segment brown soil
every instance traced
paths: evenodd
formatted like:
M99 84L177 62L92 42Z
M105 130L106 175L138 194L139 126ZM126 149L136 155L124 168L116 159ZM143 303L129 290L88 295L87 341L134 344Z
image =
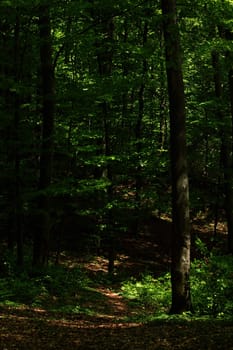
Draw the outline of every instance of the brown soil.
M208 322L202 321L176 322L167 322L161 321L148 324L134 323L125 323L115 319L114 314L112 318L102 317L73 316L67 317L60 314L51 314L37 310L5 310L1 313L0 322L0 350L7 350L15 349L24 350L45 350L50 349L57 350L88 349L111 350L130 350L181 349L186 350L190 349L197 350L215 349L228 350L233 349L233 324L229 322ZM117 305L121 308L117 310L124 314L125 310L116 298Z
M160 321L145 324L138 322L124 322L126 316L133 316L138 311L129 306L118 292L117 286L109 288L100 284L96 286L95 292L102 296L98 305L88 302L87 308L95 307L95 316L89 316L81 314L73 315L58 313L50 313L45 310L26 308L1 308L0 313L0 350L11 350L15 349L24 350L45 350L49 349L64 350L80 349L115 350L129 350L182 349L186 350L191 349L224 349L228 350L233 349L233 323L224 321L188 321L184 322ZM170 224L166 222L152 222L145 230L146 235L137 238L130 237L126 238L117 257L116 266L116 274L122 274L126 276L134 276L148 270L157 275L169 269L170 259ZM107 275L107 258L97 256L94 260L81 263L90 275ZM210 228L196 224L194 232L208 238L211 233ZM78 262L71 258L70 263L74 264ZM221 235L226 228L222 227Z

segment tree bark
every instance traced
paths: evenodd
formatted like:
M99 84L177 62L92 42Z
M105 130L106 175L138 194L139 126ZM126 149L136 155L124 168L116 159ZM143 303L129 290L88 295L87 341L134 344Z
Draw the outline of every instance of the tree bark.
M39 25L40 47L41 76L42 92L42 138L40 158L39 190L38 206L38 210L35 216L35 219L37 223L34 238L34 242L33 261L34 265L45 265L48 259L49 249L50 222L49 211L49 196L47 192L51 182L52 170L53 139L55 102L54 95L54 78L52 54L51 32L50 23L49 6L45 5L39 7Z
M141 193L143 184L142 165L141 167L142 155L142 131L143 133L142 127L142 123L144 114L144 110L145 80L148 67L147 61L144 57L142 64L142 81L139 88L138 97L138 114L135 129L136 149L136 153L137 157L136 161L135 188L136 189L135 194L135 217L136 215L134 231L137 236L140 224L141 204ZM146 20L143 27L142 48L146 45L147 41L148 31L148 24Z
M232 127L231 131L232 135L231 135L233 139L233 68L232 67L229 71L228 77L229 87L230 102L231 114L232 122L231 120L232 126ZM231 151L233 155L233 141L232 143L232 149ZM233 61L233 54L230 55Z
M98 44L98 51L97 55L98 63L99 73L103 80L110 77L112 72L112 58L113 54L112 45L113 41L114 25L113 21L112 16L107 13L103 16L104 17L100 16L101 29L104 36L104 42L102 38ZM116 248L114 227L112 210L111 205L113 198L113 192L112 183L113 177L111 164L109 164L109 160L107 159L107 163L105 168L103 170L102 176L109 180L110 183L107 190L107 196L106 200L107 204L110 204L110 208L106 209L107 211L105 219L106 223L106 228L108 256L108 273L112 274L114 270L114 264L116 253ZM103 147L104 155L108 158L112 153L111 141L110 132L111 122L110 118L111 114L111 107L109 101L105 100L101 103L101 110L103 125Z
M233 200L232 177L232 166L231 151L232 147L231 142L231 134L227 131L231 129L228 126L230 121L224 114L221 107L221 103L223 96L223 91L221 79L221 71L219 59L219 54L216 52L212 52L212 62L214 73L214 78L215 94L217 101L218 106L217 107L218 118L221 126L220 128L221 146L221 162L223 170L224 183L225 205L225 212L227 221L228 231L228 249L230 253L233 253Z
M172 184L172 258L171 271L172 293L172 300L171 313L181 313L187 311L192 311L189 277L190 273L190 249L191 241L189 211L189 185L187 167L186 142L185 111L185 103L184 88L182 72L181 55L179 32L176 16L176 0L162 0L162 11L164 20L163 24L166 55L166 65L168 89L170 114L170 142L171 162Z
M228 74L229 92L230 100L231 120L231 138L230 136L231 142L230 150L231 154L230 161L232 163L230 164L231 170L231 174L232 176L233 168L233 121L233 69L233 65L231 64L231 67ZM231 196L231 214L230 212L231 217L230 222L231 220L231 228L230 232L228 229L228 248L230 253L233 254L233 199ZM232 61L233 57L233 53L232 52L228 55L232 63ZM233 195L232 185L232 181L231 184L231 195Z
M19 92L15 91L13 96L14 102L14 137L15 135L14 144L14 153L15 159L14 163L15 173L15 211L14 215L16 236L17 250L17 262L18 266L23 266L23 244L22 221L22 209L21 188L20 167L21 169L20 146L19 126L20 124L20 99ZM14 31L14 74L15 82L18 83L20 79L20 64L19 60L20 54L20 21L18 13L16 16L16 21Z

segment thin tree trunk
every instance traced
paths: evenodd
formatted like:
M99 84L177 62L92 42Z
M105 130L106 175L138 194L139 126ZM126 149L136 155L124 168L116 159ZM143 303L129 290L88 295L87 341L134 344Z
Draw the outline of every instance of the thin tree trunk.
M221 80L221 73L219 59L219 54L216 52L212 52L212 62L214 73L215 94L217 99L218 105L217 112L221 127L220 133L221 141L221 161L223 169L224 182L225 206L225 210L228 228L228 248L229 252L233 253L233 200L232 177L232 173L231 144L231 136L228 132L229 128L229 121L225 117L221 107L221 103L223 95L223 92Z
M171 159L172 185L172 260L171 272L172 292L172 300L171 313L179 313L192 310L189 279L190 271L190 248L191 242L189 212L189 189L187 167L186 144L185 111L185 102L181 58L181 54L178 25L176 19L176 4L175 0L162 0L162 11L164 19L164 34L166 53L166 66L168 87L170 114L170 137Z
M233 137L233 69L232 67L229 71L228 77L229 87L230 102L231 112L231 125L232 123L231 133L232 139ZM233 141L232 143L232 156L233 154ZM230 56L233 61L233 54L230 55ZM232 164L233 166L233 161Z
M109 19L105 18L102 19L102 31L104 35L105 40L100 42L98 45L99 51L97 55L98 62L99 68L99 73L102 78L107 78L111 75L112 71L112 57L113 53L112 49L112 45L114 29L114 25L112 17L110 15ZM112 274L114 270L114 264L116 252L114 228L112 215L112 210L113 209L109 208L106 215L107 239L106 239L108 247L108 270L109 274ZM101 103L103 126L103 143L104 155L108 158L112 153L111 147L110 130L111 120L110 122L111 109L109 101L104 101ZM111 205L113 198L112 177L112 168L107 158L107 164L102 174L105 178L109 180L110 184L107 190L107 203Z
M165 89L165 75L164 77L165 65L164 60L160 60L159 73L160 88L159 99L159 145L161 150L163 150L166 148L167 136L168 129L167 126L168 122L167 121L166 111L165 106L166 108ZM160 47L161 53L164 48L164 44L163 40L162 29L159 34L160 38Z
M136 147L137 160L136 161L136 174L135 178L136 186L136 193L135 197L136 207L136 217L134 230L137 235L140 223L141 201L141 191L143 182L142 179L142 168L141 164L142 158L142 122L144 114L144 105L145 83L145 77L148 69L147 60L143 58L142 67L142 82L139 89L138 96L138 115L135 129ZM142 42L143 47L146 45L148 32L148 24L145 20L143 31L143 35Z
M15 159L14 163L15 171L15 210L14 217L15 221L14 225L16 233L17 253L17 262L19 266L23 266L23 246L22 223L22 207L21 190L20 167L21 160L20 157L20 140L19 134L20 114L19 110L20 106L20 100L19 91L15 91L13 96L14 102L14 133L15 137L14 142L15 143L14 148ZM19 83L20 75L20 65L19 61L20 53L20 45L19 41L20 29L20 20L18 15L16 15L16 20L14 32L14 39L15 43L14 48L14 74L15 82Z
M232 67L229 71L228 77L229 87L230 104L231 114L231 157L230 162L231 160L231 175L233 172L233 128L233 69ZM233 254L233 226L231 226L231 230L229 231L228 232L228 248L230 253ZM231 53L229 53L229 57L230 57L232 61L233 58L233 54ZM233 194L232 185L232 179L231 182L231 194ZM231 210L231 216L233 215ZM233 210L233 207L230 209ZM230 220L232 221L232 217ZM233 205L233 203L230 204Z
M35 231L34 242L33 261L34 265L45 265L48 259L49 249L50 222L49 211L49 197L47 191L51 183L52 169L53 140L54 120L54 110L55 106L54 91L54 77L52 55L51 32L50 24L49 7L46 5L42 5L39 10L39 24L40 46L41 73L42 91L42 139L40 159L39 189L40 193L38 200L38 211L36 215L36 221L37 223Z
M125 90L122 94L122 120L121 124L122 128L124 128L127 117L128 109L128 90L126 93ZM123 77L126 78L128 74L128 57L127 53L124 53L122 59L122 65ZM123 41L126 45L127 42L128 36L128 31L127 22L125 19L124 28L124 36Z

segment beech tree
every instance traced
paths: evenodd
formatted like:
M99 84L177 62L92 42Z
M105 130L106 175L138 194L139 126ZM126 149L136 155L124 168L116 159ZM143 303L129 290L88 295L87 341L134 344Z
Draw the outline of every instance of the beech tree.
M164 36L166 51L166 66L169 98L170 118L170 136L172 185L172 263L171 270L172 292L172 302L171 313L180 313L192 310L190 291L189 277L190 273L190 245L191 241L189 215L189 189L187 165L186 142L185 111L185 103L184 88L182 70L180 41L179 36L179 32L176 15L176 4L175 0L162 0L162 9L164 20Z

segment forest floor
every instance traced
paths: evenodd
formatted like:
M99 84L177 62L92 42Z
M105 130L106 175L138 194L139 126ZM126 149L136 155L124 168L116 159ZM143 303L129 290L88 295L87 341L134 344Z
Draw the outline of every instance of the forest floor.
M134 317L140 310L140 305L136 308L127 302L120 293L120 284L119 279L108 285L101 283L101 275L103 279L107 273L107 259L102 257L97 257L87 262L82 262L82 266L90 276L99 277L94 279L99 282L89 291L90 297L86 298L86 305L82 306L95 311L89 314L85 313L71 314L59 312L52 312L41 308L19 307L0 307L0 350L22 349L29 350L45 350L53 349L70 350L74 349L125 350L186 349L206 349L224 349L228 350L233 349L233 323L229 321L209 320L158 320L149 322L133 321ZM160 245L162 243L142 235L139 239L129 238L125 241L124 248L118 256L116 267L117 275L135 276L149 269L157 274L169 268L169 247ZM69 261L69 264L81 263L72 257ZM202 226L201 230L208 235L209 229ZM164 234L162 240L167 241L168 229Z

